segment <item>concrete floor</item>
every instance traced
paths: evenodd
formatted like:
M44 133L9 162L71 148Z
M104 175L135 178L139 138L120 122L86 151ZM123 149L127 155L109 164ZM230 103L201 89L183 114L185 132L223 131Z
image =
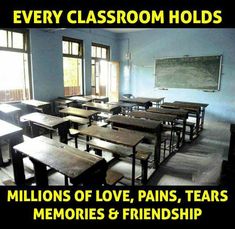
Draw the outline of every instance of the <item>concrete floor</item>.
M186 144L176 153L161 165L156 172L153 168L149 168L149 180L148 185L168 185L172 186L179 185L217 185L220 179L221 165L223 159L227 159L230 135L230 125L227 123L217 121L207 115L205 120L205 126L199 137L192 142ZM127 161L122 161L115 165L113 169L123 173L125 176L130 178L131 170L131 164ZM3 185L3 182L7 180L13 180L13 173L11 165L5 168L0 168L0 185ZM55 173L49 177L49 185L64 185L64 178L60 173ZM31 162L25 157L24 161L26 172L26 177L30 177L33 176L33 168ZM130 185L130 179L123 179L119 185ZM137 164L136 171L136 178L140 177L140 166ZM7 158L7 145L3 145L4 156ZM107 161L112 158L110 154L106 153L104 155ZM85 144L80 142L79 149L84 150L85 148ZM74 142L70 140L69 144L74 147ZM56 139L59 136L55 136Z
M222 160L227 159L229 145L230 135L230 125L226 123L216 120L210 117L206 117L204 129L200 134L200 136L191 143L184 144L184 147L167 161L162 164L158 170L153 175L150 179L148 184L152 185L215 185L219 184L220 178Z

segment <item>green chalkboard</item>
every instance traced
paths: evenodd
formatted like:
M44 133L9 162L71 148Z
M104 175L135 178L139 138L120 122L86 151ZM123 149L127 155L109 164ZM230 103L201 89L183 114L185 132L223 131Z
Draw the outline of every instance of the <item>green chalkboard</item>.
M165 58L156 60L155 71L155 87L162 88L180 88L191 89L214 90L219 90L220 86L220 80L222 61L222 55L215 56L205 56L191 57L187 56L178 58Z

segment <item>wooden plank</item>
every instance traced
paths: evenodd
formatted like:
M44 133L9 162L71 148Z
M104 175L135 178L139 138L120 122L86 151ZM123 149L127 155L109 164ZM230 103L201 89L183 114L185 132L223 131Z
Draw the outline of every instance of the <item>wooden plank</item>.
M142 111L134 111L130 113L129 116L132 116L138 118L143 118L157 121L170 122L174 122L177 117L176 115L162 114L148 112Z
M89 102L93 100L90 98L85 97L81 96L71 96L73 97L69 97L69 99L79 103Z
M91 95L88 95L84 97L92 100L93 101L105 102L103 103L108 102L109 98L106 96Z
M134 103L138 105L139 106L143 106L147 108L152 105L151 101L147 98L121 98L120 101L128 103Z
M119 102L110 102L107 104L120 106L126 108L132 108L138 105L134 103Z
M92 110L88 110L77 108L72 107L68 107L66 108L65 108L59 111L60 113L72 115L85 118L89 118L99 113L99 112Z
M195 105L200 106L204 108L205 108L210 104L203 103L193 102L179 101L174 101L174 103L180 103L188 105Z
M100 111L108 112L112 112L119 108L120 108L120 106L107 104L96 103L92 102L89 102L82 105L82 106L94 109Z
M194 112L199 113L200 113L200 108L201 110L200 106L196 105L192 105L179 103L163 103L161 106L161 107L168 108L183 109Z
M17 107L7 104L0 104L0 112L6 113L6 114L14 112L18 112L22 110L21 109Z
M42 107L43 106L51 104L48 102L46 102L38 100L24 100L20 102L22 103L30 106L37 107Z
M159 103L165 99L165 97L154 98L144 97L136 97L139 98L148 100L152 102Z
M87 142L88 145L96 148L97 149L98 149L110 152L118 155L122 157L128 157L132 155L132 151L130 147L128 147L111 143L103 140L97 139L92 139Z
M177 109L161 108L154 108L152 107L150 108L146 111L150 112L162 114L176 115L178 118L187 119L188 117L188 113L190 113L186 110L181 109Z
M64 105L68 106L68 105L72 103L74 101L67 99L58 98L53 101L53 102L57 104Z
M109 122L126 126L131 128L132 127L136 127L137 129L139 128L144 130L148 130L154 132L161 128L161 122L157 121L148 120L144 120L142 119L129 117L117 115L113 115L112 117L107 120Z
M26 155L52 168L70 178L76 178L94 166L96 166L104 164L104 159L95 155L92 155L86 152L84 152L69 146L43 136L38 137L28 141L20 144L14 147L14 149L21 153Z
M93 126L93 125L85 129L81 130L80 134L86 135L92 137L94 137L114 143L130 147L133 147L143 140L144 136L144 135L138 133L134 133L131 135L130 136L127 132L115 130L109 128L105 128L97 126Z
M68 115L70 116L66 116L66 120L67 119L72 122L75 123L82 125L84 125L89 124L89 120L88 119L75 116Z
M55 116L45 114L36 112L34 112L23 116L21 116L21 119L29 121L36 123L37 123L46 127L52 128L56 128L61 124L67 122L68 122L68 120L64 118L62 118Z
M19 127L5 121L1 120L0 121L0 140L4 138L7 138L13 134L13 135L17 133L23 134L22 133L22 128Z
M107 169L106 182L108 185L115 185L117 183L124 177L123 174L120 173L116 171L114 171L110 169L108 171Z

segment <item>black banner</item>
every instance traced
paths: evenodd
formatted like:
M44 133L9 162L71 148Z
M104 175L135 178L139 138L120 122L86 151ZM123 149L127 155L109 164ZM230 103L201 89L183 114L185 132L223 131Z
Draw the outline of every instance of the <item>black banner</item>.
M39 27L60 27L83 28L93 27L94 28L109 27L111 28L116 27L165 28L186 27L209 28L234 27L235 18L231 1L211 0L207 1L203 0L144 0L140 1L128 0L124 1L116 0L88 0L84 1L66 0L52 0L48 1L44 0L8 0L0 3L0 27L16 27L20 28Z
M235 209L235 202L234 189L223 187L192 187L188 186L182 187L150 187L128 188L115 187L111 188L104 187L95 189L93 188L75 187L63 187L58 186L40 189L35 187L30 187L23 189L19 188L5 187L0 187L0 204L1 224L7 225L17 223L18 225L25 224L42 225L61 224L68 225L89 224L93 225L112 224L130 224L177 225L209 225L216 224L233 225L233 218L231 215Z

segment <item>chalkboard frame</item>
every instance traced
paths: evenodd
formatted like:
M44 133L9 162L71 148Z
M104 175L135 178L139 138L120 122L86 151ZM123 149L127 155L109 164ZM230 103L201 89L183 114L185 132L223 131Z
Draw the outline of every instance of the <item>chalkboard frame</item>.
M174 88L181 89L194 89L206 91L219 91L220 89L222 71L222 67L223 55L211 55L209 56L191 56L173 57L161 58L155 59L155 73L154 71L155 79L155 88L162 89ZM199 78L201 77L203 78L199 80L195 73L197 69L201 74ZM190 79L186 78L186 84L184 85L181 81L188 75ZM212 66L208 67L206 60L210 62ZM184 71L181 77L177 71L180 71ZM195 74L186 73L185 71L194 70L191 72ZM175 70L171 69L173 65L177 69ZM206 68L203 73L203 68ZM191 66L193 62L193 67ZM202 80L205 81L198 82ZM174 78L174 81L171 79Z

